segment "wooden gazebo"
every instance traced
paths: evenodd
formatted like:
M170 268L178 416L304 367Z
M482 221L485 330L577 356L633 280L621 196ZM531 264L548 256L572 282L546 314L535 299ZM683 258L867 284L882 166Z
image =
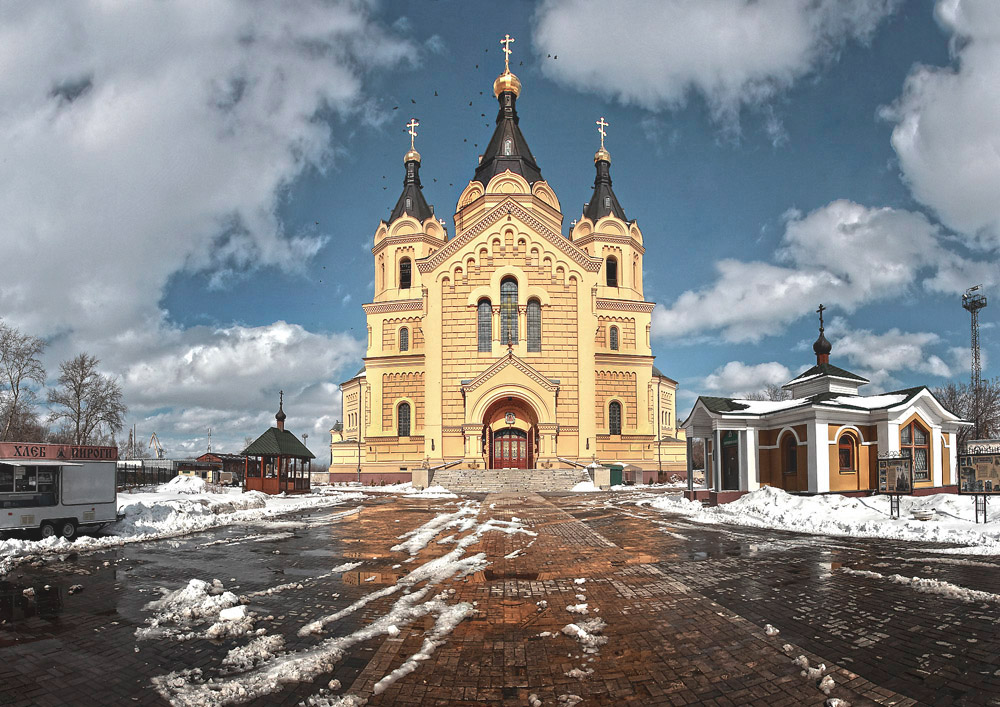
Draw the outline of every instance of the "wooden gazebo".
M243 490L248 491L254 490L273 495L284 493L306 493L310 491L310 480L311 460L316 457L296 436L284 427L286 416L283 410L283 393L278 412L275 417L277 426L269 428L242 452L244 459L244 477Z

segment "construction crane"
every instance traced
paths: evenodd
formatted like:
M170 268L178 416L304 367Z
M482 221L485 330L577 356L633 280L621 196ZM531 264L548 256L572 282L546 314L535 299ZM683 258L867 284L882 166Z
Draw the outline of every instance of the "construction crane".
M978 312L987 306L987 298L981 291L982 285L977 285L968 289L962 297L962 307L971 313L971 384L973 400L973 418L975 439L981 439L981 434L980 424L981 414L981 363L979 337Z
M163 459L163 449L161 445L155 432L154 431L151 435L149 443L147 447L155 449L156 459Z

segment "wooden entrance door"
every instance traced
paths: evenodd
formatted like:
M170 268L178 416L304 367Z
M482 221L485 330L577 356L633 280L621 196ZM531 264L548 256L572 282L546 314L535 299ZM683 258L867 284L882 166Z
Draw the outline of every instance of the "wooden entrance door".
M528 469L528 437L526 432L516 429L506 429L495 432L493 438L493 468L509 468Z

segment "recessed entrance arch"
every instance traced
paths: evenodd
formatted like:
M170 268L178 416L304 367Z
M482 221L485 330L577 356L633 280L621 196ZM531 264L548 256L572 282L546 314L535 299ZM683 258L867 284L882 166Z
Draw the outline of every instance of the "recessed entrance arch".
M527 469L534 468L538 453L538 420L533 408L527 401L515 395L509 395L494 401L486 410L483 420L483 442L489 468L496 469L508 468Z

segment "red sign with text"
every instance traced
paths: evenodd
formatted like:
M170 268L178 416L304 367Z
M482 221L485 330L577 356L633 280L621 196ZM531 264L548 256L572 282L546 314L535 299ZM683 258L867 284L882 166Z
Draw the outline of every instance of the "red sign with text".
M74 461L116 461L118 457L118 451L116 447L104 446L88 446L49 444L19 443L0 443L0 459L23 460L40 459Z

